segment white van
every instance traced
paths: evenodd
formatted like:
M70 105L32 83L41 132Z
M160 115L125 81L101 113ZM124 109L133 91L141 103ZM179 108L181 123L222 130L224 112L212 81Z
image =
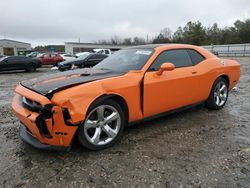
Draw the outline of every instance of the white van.
M112 53L110 49L93 49L94 53L102 54L111 55Z

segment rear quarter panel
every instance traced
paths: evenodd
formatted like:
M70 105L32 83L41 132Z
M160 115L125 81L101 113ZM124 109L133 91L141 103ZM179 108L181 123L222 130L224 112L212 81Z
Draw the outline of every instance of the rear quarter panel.
M199 78L199 90L201 97L202 100L206 100L208 98L213 85L217 78L221 76L227 76L229 79L229 89L232 89L237 83L240 77L240 66L236 61L230 60L222 60L219 58L215 57L213 58L209 58L200 63L195 66L198 71L197 70L197 75Z
M240 64L236 61L234 60L224 59L222 60L224 63L224 67L223 72L224 70L225 74L229 76L229 89L231 89L239 82L241 70L240 72Z

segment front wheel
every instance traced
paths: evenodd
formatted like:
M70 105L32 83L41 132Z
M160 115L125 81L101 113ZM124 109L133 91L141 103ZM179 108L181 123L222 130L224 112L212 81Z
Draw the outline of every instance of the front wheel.
M34 64L28 64L26 68L25 69L26 72L35 72L36 70L36 65Z
M92 150L99 150L104 149L111 146L118 141L121 137L124 129L125 123L125 116L119 104L112 100L106 100L91 107L88 113L84 123L80 125L78 132L78 139L81 144L85 147Z
M224 78L220 77L215 82L210 93L208 100L206 102L206 106L211 109L219 110L219 109L223 108L226 103L228 96L228 84L226 80Z

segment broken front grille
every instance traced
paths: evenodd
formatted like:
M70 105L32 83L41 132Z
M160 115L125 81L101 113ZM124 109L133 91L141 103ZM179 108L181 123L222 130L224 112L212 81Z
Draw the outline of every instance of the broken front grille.
M22 97L22 105L29 110L34 112L38 112L40 111L42 107L40 103L33 101L25 97Z

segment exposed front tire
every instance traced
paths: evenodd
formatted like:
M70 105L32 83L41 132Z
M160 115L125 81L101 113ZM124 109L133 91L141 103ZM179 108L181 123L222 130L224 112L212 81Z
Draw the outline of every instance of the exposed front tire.
M114 101L109 99L101 102L97 104L92 105L89 110L86 117L85 122L81 124L78 130L78 139L81 144L85 147L91 150L99 150L104 149L111 146L117 142L121 138L124 128L126 120L124 113L121 108L119 104Z
M62 72L66 70L66 69L58 67L58 70Z
M214 83L208 99L206 102L206 106L210 109L218 110L222 108L223 108L227 101L228 95L228 84L226 80L224 78L220 77L214 82Z
M58 62L56 62L53 66L59 67L58 66L60 62L59 60Z
M26 68L25 67L25 71L30 72L35 72L37 67L36 66L35 64L28 64Z

